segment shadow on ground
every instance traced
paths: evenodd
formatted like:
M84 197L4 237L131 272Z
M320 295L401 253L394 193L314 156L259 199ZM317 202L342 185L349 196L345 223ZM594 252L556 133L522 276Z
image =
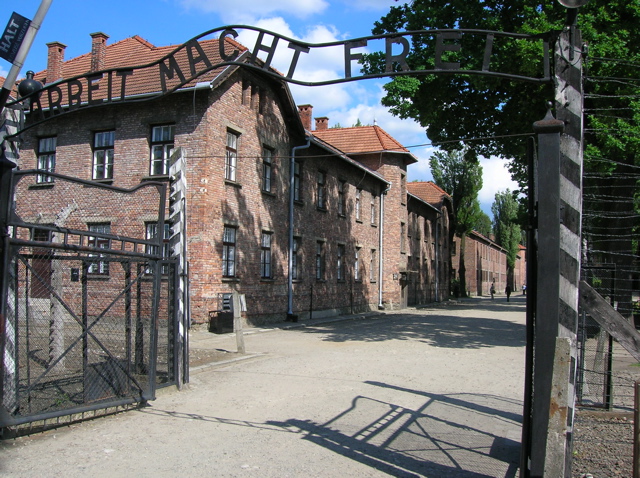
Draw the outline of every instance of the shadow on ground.
M323 335L322 339L326 341L342 342L353 341L417 340L438 347L475 349L499 346L524 347L526 339L526 328L524 323L515 323L508 320L487 317L487 311L497 313L506 311L524 314L526 310L524 299L507 302L505 297L503 302L484 300L467 300L446 305L437 309L421 309L404 312L382 314L379 318L345 322L337 322L307 326L302 332ZM453 315L451 310L470 310L470 316ZM380 321L394 321L393 327L386 326L382 327Z
M324 423L320 423L303 418L292 418L282 421L267 421L262 423L147 408L142 413L158 414L179 419L197 420L295 434L300 438L349 459L396 477L411 477L430 476L459 478L482 477L496 477L513 478L517 476L520 448L519 441L513 439L520 429L522 402L488 394L433 394L377 382L366 382L372 389L372 396L381 388L409 394L424 400L421 406L414 409L363 395L354 396L350 407ZM291 448L294 454L295 444Z

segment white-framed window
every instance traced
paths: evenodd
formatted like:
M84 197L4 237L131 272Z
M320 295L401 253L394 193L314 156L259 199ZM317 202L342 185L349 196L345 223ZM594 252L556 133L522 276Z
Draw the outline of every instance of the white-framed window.
M371 282L375 282L376 278L376 249L371 249L370 264L370 270L369 274Z
M109 262L105 261L96 261L90 263L88 269L88 274L103 275L109 275ZM110 238L89 235L88 238L88 245L95 248L106 249L110 248ZM88 224L88 231L99 234L111 234L111 223L97 223L95 224ZM95 256L97 254L90 254L91 256Z
M346 213L346 183L343 179L338 182L338 214L343 217Z
M360 220L361 218L361 200L362 192L361 188L356 190L355 201L355 216L356 220Z
M273 169L273 150L267 147L263 147L262 153L263 165L262 190L266 192L272 192L274 184Z
M356 246L354 254L354 279L355 281L359 281L361 280L360 275L360 261L359 257L360 253L360 248Z
M239 135L234 132L229 130L227 133L226 149L225 164L225 179L231 181L236 181L237 175L237 165L238 149Z
M406 225L404 222L400 222L400 252L405 254L406 250L406 237L405 239L406 231Z
M291 270L293 280L298 280L301 278L300 273L300 244L301 240L298 236L293 238L292 257L292 272Z
M48 172L55 172L57 138L55 137L40 138L38 141L37 169ZM53 177L43 173L38 173L36 176L36 183L51 183L54 179Z
M345 266L344 262L345 252L345 245L341 244L338 244L337 251L337 278L339 282L345 280Z
M324 241L316 241L316 258L315 262L316 270L316 280L323 280L325 276L325 260L324 245Z
M302 201L301 188L302 177L301 174L302 170L302 166L299 161L295 161L294 166L294 201Z
M317 208L322 209L326 209L327 205L326 204L326 173L322 171L317 171L317 191L316 204Z
M151 133L150 170L150 175L154 176L159 175L169 175L169 159L174 149L175 125L159 125L152 127Z
M96 180L113 179L114 144L115 136L115 131L103 131L94 133L93 150L93 169L92 178Z
M371 195L370 202L370 206L371 224L374 225L376 224L376 195L372 193Z
M261 278L265 279L272 278L272 233L263 231L261 237L261 259L260 263L261 269Z
M223 277L236 277L236 250L237 228L232 226L224 226L223 239L223 251L222 255L223 271Z

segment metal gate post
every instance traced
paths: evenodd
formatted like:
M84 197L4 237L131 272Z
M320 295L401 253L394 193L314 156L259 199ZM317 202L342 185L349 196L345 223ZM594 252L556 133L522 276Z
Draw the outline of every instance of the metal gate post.
M547 437L554 359L555 343L558 332L559 300L560 218L560 134L564 128L563 122L555 119L549 110L547 116L534 124L534 130L538 136L538 176L535 182L540 188L537 198L537 239L536 243L537 257L537 283L533 284L536 300L534 322L534 335L533 354L534 358L533 389L534 399L532 400L530 437L530 475L524 476L539 477L544 476Z
M10 249L9 222L14 194L13 189L13 169L17 166L0 153L0 415L7 411L11 413L16 406L17 401L17 390L14 380L16 373L17 365L15 351L15 334L10 338L15 323L15 305L11 300L9 289L13 276L10 272L11 263L10 256Z

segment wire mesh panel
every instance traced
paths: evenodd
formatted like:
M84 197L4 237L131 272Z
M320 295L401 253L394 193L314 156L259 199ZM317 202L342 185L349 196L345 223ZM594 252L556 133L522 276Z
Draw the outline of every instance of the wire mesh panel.
M578 333L578 360L577 397L579 405L610 408L612 391L611 372L612 344L610 335L592 318L583 313Z
M593 319L588 314L582 313L578 333L578 357L576 386L578 405L583 407L612 409L629 411L633 409L634 403L634 384L640 375L636 360Z
M24 172L16 174L17 189L8 258L7 299L11 302L3 336L2 403L6 413L0 414L1 427L61 416L83 411L144 401L154 398L156 386L175 381L175 311L173 290L175 286L175 260L167 259L164 234L165 185L154 184L129 191L90 183L59 175L55 176L57 192L48 202L29 192L30 175Z

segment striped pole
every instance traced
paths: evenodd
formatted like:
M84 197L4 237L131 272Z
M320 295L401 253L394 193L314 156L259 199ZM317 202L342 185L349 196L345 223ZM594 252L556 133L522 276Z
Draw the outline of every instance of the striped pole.
M176 338L177 362L177 378L178 387L188 382L189 355L188 348L188 330L190 323L188 281L187 257L186 218L186 156L182 148L177 148L171 157L169 171L170 178L169 215L171 230L170 244L172 257L178 257L177 272L176 302L178 318L178 329Z

